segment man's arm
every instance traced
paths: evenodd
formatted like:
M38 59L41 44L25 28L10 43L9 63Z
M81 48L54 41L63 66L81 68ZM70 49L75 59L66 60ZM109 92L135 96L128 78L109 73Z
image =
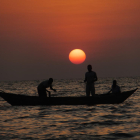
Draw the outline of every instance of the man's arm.
M56 89L54 89L53 90L52 85L50 85L50 89L56 92Z
M87 80L86 74L85 73L85 78L84 82L88 81Z
M118 85L119 89L119 93L121 93L121 90L119 86Z
M95 75L94 82L98 80L96 72Z
M107 93L111 93L112 89L111 90Z
M49 94L51 92L46 89L46 90Z
M109 92L107 93L111 93L112 91L112 85L111 88Z

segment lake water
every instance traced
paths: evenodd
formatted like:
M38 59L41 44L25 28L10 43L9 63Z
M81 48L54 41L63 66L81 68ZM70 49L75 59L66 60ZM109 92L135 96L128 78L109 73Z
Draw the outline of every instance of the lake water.
M115 78L120 86L122 91L125 91L137 88L139 88L136 92L123 103L119 104L101 105L89 106L85 105L65 106L67 105L57 106L10 106L7 102L0 98L0 140L4 139L6 140L13 139L17 140L22 139L26 139L43 140L47 139L54 140L52 139L67 140L92 140L116 140L120 139L127 140L140 140L140 77L132 77L128 78ZM53 96L85 96L85 84L83 83L83 79L72 79L70 80L62 79L60 80L54 80L54 88L58 90L56 93L52 91L51 94ZM37 95L36 86L42 81L36 80L32 81L20 81L0 82L0 89L4 91L18 94ZM106 93L111 88L113 78L99 78L95 85L96 89L96 94Z

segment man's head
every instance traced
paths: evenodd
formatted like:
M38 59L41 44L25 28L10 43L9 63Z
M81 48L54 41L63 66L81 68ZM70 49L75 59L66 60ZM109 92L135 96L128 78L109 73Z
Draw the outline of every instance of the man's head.
M49 78L49 83L52 83L53 82L53 78Z
M117 85L117 81L115 80L113 80L113 85L116 86Z
M91 71L92 70L92 66L90 65L87 66L88 71Z

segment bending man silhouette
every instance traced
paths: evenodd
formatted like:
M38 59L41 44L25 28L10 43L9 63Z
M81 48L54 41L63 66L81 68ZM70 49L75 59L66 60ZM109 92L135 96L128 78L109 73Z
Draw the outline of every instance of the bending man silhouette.
M84 82L86 82L86 96L90 96L90 92L93 97L95 93L95 91L94 82L97 81L97 77L96 72L92 71L92 66L90 65L87 66L88 72L85 73L85 78Z
M50 87L50 89L56 92L56 90L52 88L53 78L49 78L49 80L44 81L39 84L37 88L39 96L40 97L47 97L46 90L49 94L49 98L51 95L50 94L50 90L49 92L46 88Z

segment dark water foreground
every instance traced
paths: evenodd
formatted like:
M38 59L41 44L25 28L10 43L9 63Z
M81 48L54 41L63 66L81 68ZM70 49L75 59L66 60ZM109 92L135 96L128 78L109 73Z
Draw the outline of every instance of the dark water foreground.
M107 105L85 106L37 106L12 106L7 103L2 99L0 97L0 139L18 139L38 139L36 140L45 139L66 139L71 140L75 139L83 140L87 139L102 140L115 140L119 139L128 140L140 140L140 92L139 88L130 98L123 103L118 105ZM84 89L84 85L81 80L56 80L55 85L54 85L57 89L57 93L52 92L52 96L83 96L85 93ZM18 82L1 82L0 87L5 91L16 93L34 95L36 92L36 85L41 81L20 81ZM118 78L119 84L123 91L132 89L140 86L140 78ZM108 91L112 81L112 77L107 79L99 79L96 85L96 93L103 93Z

